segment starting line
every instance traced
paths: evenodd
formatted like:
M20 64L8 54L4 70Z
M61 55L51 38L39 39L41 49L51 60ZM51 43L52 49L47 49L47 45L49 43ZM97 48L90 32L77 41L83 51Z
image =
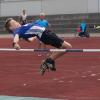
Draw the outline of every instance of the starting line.
M0 51L5 52L100 52L100 49L22 49L18 50L10 48L0 48Z

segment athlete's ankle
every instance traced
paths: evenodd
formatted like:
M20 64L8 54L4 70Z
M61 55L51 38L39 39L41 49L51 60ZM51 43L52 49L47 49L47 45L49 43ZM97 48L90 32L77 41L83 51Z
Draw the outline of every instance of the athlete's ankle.
M48 58L47 57L46 62L53 64L55 64L55 62L52 58Z
M47 61L45 62L51 64L49 65L49 69L52 71L56 71L55 65L55 61L50 58L48 58L44 61Z

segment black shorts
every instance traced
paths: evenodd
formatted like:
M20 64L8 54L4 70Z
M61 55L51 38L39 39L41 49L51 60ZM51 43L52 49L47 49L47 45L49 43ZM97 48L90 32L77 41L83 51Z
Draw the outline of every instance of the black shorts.
M47 30L45 31L44 31L41 37L41 40L44 44L54 46L52 47L60 48L62 45L64 41L65 40L63 40L60 38L54 33L48 30Z

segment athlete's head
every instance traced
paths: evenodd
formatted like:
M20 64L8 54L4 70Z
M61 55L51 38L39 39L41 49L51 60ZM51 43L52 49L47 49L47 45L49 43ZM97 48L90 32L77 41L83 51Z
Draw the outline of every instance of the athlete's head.
M20 26L19 22L16 21L12 18L8 18L5 23L5 27L8 32L11 32L17 28L21 27L21 24Z
M26 10L21 11L23 12L23 16L24 15L26 14Z
M40 18L41 20L45 19L45 13L40 13L39 19Z

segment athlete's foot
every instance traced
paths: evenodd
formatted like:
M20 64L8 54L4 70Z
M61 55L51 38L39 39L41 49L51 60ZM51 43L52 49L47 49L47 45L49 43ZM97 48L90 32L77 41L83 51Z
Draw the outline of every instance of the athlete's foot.
M49 69L45 61L43 61L40 67L40 71L41 75L45 75L44 74L47 69L49 70Z
M43 61L40 67L40 69L41 75L45 75L44 74L47 69L52 71L56 71L55 64L55 63L52 59L48 58L44 61Z

